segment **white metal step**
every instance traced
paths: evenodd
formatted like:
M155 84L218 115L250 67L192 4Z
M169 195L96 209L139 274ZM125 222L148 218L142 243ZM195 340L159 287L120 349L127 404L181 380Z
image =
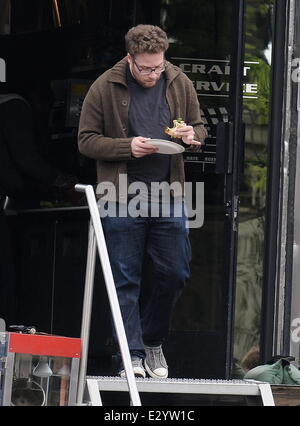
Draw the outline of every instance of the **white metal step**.
M235 395L244 396L260 396L264 406L275 406L271 388L269 383L260 382L252 380L234 380L192 379L170 378L166 379L136 378L137 388L139 392L166 393L191 394ZM87 382L91 405L101 405L100 391L124 391L128 392L128 384L125 378L110 376L87 376ZM98 388L98 396L94 393Z

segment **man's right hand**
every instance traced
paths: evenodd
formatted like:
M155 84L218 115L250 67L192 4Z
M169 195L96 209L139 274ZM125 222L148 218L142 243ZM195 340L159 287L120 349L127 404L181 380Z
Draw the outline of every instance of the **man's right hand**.
M158 151L158 148L150 144L146 144L145 141L149 140L151 138L145 138L140 136L132 138L131 147L132 156L138 158L140 158L144 156L152 154Z

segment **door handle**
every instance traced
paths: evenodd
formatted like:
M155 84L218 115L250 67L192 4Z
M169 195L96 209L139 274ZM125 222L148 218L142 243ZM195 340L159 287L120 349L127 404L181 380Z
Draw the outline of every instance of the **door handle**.
M238 220L239 200L239 196L235 195L232 200L233 201L229 200L225 203L225 216L231 220L231 223L232 231L237 231L238 224Z
M233 174L233 147L234 143L233 132L233 123L228 121L226 122L219 122L216 127L216 167L215 172L218 174Z

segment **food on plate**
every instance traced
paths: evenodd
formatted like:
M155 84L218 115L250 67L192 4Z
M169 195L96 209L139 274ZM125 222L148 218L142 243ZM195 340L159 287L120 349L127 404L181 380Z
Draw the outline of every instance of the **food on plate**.
M178 119L173 120L173 126L172 128L168 127L165 128L165 133L172 137L172 138L176 138L176 130L180 127L186 126L186 124L182 118L178 118Z

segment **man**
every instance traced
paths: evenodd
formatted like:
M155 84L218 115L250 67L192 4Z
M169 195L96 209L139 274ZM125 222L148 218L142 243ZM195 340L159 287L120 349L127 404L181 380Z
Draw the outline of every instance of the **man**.
M167 34L157 26L139 25L128 31L125 37L127 56L99 77L92 85L84 101L79 128L79 149L81 153L97 161L98 187L97 192L103 195L105 186L109 181L117 191L107 191L104 198L117 206L118 216L108 215L102 221L134 370L135 376L146 377L145 369L152 378L164 378L168 377L168 367L161 347L166 337L173 308L186 280L189 276L190 249L185 214L174 215L175 207L180 205L183 213L181 189L184 183L184 168L182 154L160 154L149 139L169 139L164 131L166 127L172 127L172 121L180 117L187 123L176 132L177 142L197 146L202 144L207 134L202 122L196 93L191 82L180 69L165 60L165 53L168 48ZM164 200L151 197L152 182L180 183L172 192L172 200L168 217L160 213L151 217L151 205L156 202L160 207ZM146 252L153 261L155 280L152 291L144 309L140 312L139 301L143 261ZM141 215L124 214L124 207L133 199L120 177L125 175L128 179L125 184L142 183L150 192L144 191L144 201L151 201L141 208ZM125 375L121 366L120 375Z

